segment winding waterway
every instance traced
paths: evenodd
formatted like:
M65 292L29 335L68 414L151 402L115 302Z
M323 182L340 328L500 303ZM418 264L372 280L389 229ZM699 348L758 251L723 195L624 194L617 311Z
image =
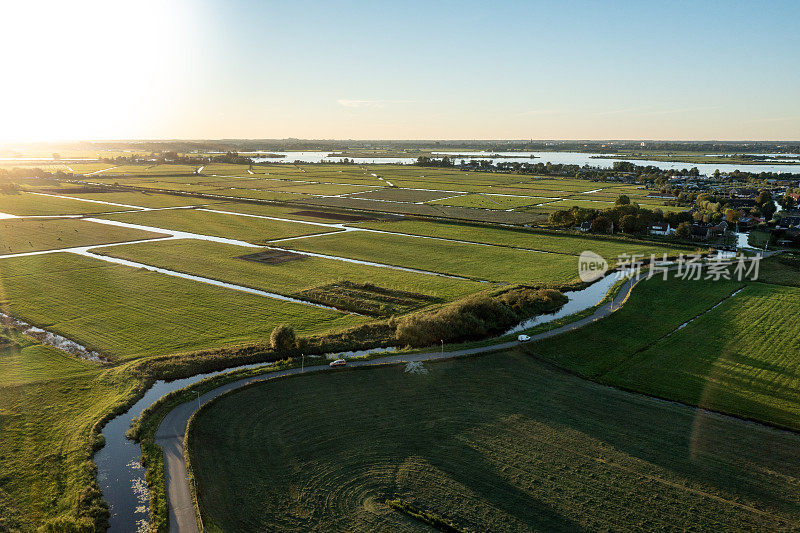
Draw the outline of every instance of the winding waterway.
M134 418L140 416L143 410L163 396L207 378L236 370L265 366L265 363L257 363L194 376L169 382L159 380L126 412L109 421L102 431L106 444L94 457L98 470L98 481L111 510L110 531L115 532L148 531L149 495L144 478L144 470L141 465L141 450L138 444L126 438L125 434ZM603 278L581 290L564 292L569 301L559 312L525 321L505 334L522 330L591 308L600 302L609 290L620 277L615 273ZM324 355L328 359L342 357L346 358L378 353L394 351L392 347L356 352L345 352Z

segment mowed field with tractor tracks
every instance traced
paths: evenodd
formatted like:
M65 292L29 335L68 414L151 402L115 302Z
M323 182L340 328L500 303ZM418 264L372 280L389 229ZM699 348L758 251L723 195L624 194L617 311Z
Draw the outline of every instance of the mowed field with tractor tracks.
M517 351L425 364L425 374L405 372L404 365L273 380L234 391L203 407L190 429L188 441L205 528L216 531L253 530L291 531L321 528L354 531L419 531L428 526L387 505L387 500L399 500L467 531L561 531L619 529L792 529L800 520L798 501L798 436L605 387L573 376Z

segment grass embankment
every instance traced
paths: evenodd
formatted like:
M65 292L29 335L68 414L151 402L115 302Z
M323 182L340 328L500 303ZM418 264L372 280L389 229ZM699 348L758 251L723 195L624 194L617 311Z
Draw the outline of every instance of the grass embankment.
M79 219L2 219L0 223L0 255L82 246L106 244L162 237L167 235L134 229L103 225Z
M240 240L256 244L263 243L275 239L330 232L339 230L319 226L290 222L286 222L210 212L194 209L139 212L109 215L103 218L129 223Z
M417 531L420 523L384 503L397 498L466 530L573 530L687 528L760 529L792 528L798 526L798 437L788 434L617 391L570 376L516 352L427 364L428 375L405 374L401 366L281 379L240 389L204 406L190 429L188 442L204 523L209 530L307 530L312 529Z
M612 316L574 332L536 343L528 348L534 353L600 382L796 430L800 429L800 381L798 377L800 344L797 338L800 322L795 312L800 303L800 289L758 282L749 283L700 281L694 282L672 279L666 282L655 279L639 284L624 307ZM743 291L730 298L731 293L744 286ZM681 329L675 329L696 317L696 319Z
M68 524L80 524L92 532L96 523L102 527L107 515L95 478L95 471L91 456L96 440L97 422L136 392L137 384L133 378L117 371L79 360L58 350L41 345L17 333L14 337L19 345L0 347L0 531L32 531L49 522L60 524L65 532Z
M274 326L283 323L291 324L300 335L316 334L345 328L366 322L364 318L260 296L70 254L51 254L37 256L3 259L0 267L0 301L11 315L61 334L116 360L120 360L259 342L268 337Z
M399 235L391 235L360 232L348 232L279 243L281 247L383 263L482 280L513 283L532 284L563 285L577 277L577 260L571 256L472 244L456 243Z

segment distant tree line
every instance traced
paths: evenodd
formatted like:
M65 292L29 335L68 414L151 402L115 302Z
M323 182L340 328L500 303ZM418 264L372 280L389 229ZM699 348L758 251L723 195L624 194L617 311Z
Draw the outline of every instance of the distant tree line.
M172 151L165 151L147 155L133 154L135 155L100 158L100 161L111 164L119 165L132 164L159 164L172 163L192 165L202 165L212 163L225 163L232 164L253 165L251 157L243 156L234 151L229 151L223 154L208 156L202 156L182 154Z

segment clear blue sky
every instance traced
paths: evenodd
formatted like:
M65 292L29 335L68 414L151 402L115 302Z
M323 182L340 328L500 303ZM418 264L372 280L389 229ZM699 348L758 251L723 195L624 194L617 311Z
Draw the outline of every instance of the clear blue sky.
M800 139L800 2L463 2L332 2L206 1L174 0L168 7L131 4L116 10L95 2L73 2L45 36L61 49L76 30L98 37L82 41L68 54L73 60L88 56L88 70L58 66L59 78L83 84L83 92L37 92L38 101L48 101L34 127L21 124L27 116L19 102L30 104L30 89L12 89L4 104L14 101L19 130L42 136L94 138L108 137L193 138L248 137L358 138L555 138ZM40 47L17 55L19 64L32 65L52 58ZM127 108L112 125L109 109ZM26 21L34 29L42 19ZM6 125L0 138L11 138Z

